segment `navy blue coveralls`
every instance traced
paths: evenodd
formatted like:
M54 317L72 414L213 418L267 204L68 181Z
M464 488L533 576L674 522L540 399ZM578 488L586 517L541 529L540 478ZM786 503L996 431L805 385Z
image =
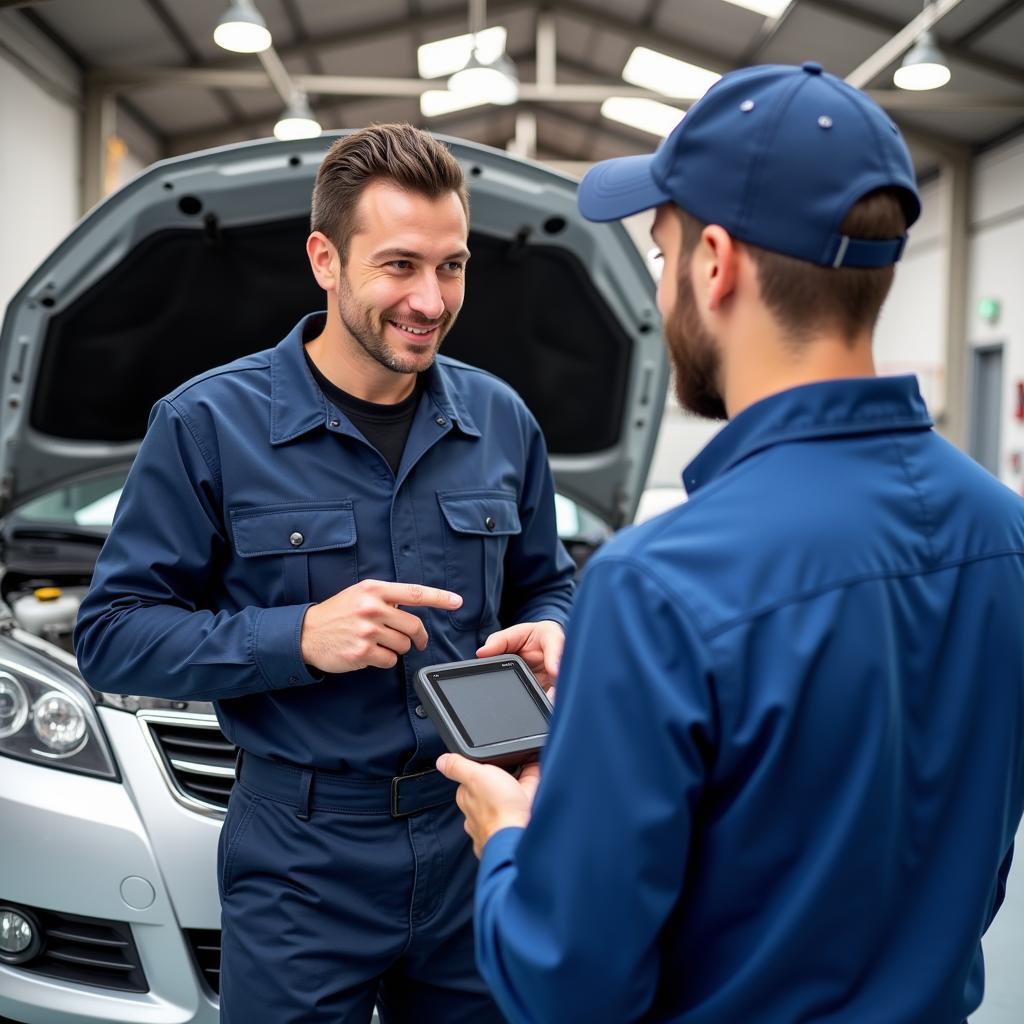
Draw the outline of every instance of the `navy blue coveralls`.
M428 373L398 473L324 397L306 365L302 345L322 329L323 314L311 314L273 349L243 358L188 382L155 405L76 628L76 650L84 677L98 690L214 702L223 732L245 752L221 836L219 870L223 913L222 1018L239 1024L367 1020L376 999L386 1019L450 1024L496 1019L496 1011L473 964L471 909L475 865L450 784L430 768L443 747L411 687L414 674L422 665L469 658L498 623L502 600L509 621L567 620L574 567L556 534L552 481L543 436L534 418L511 388L487 373L441 356ZM392 671L373 668L324 678L303 663L298 642L305 609L366 578L426 584L458 592L464 600L459 610L418 609L430 638L425 652L410 651Z
M478 884L477 935L480 968L511 1022L743 1024L959 1024L980 1004L983 984L981 938L1000 905L1024 798L1024 501L934 433L913 377L815 383L766 398L736 416L684 472L689 502L614 538L588 565L568 632L551 732L530 826L497 832L484 847Z

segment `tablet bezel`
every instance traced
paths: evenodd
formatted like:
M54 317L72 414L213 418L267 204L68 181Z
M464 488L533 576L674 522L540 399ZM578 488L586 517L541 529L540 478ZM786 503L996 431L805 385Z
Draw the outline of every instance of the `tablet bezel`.
M536 758L546 741L548 733L539 733L499 742L476 746L471 744L468 733L439 684L444 677L453 678L512 669L518 677L524 689L549 724L553 708L545 693L524 661L517 655L508 654L486 658L432 665L418 670L413 683L420 700L449 750L478 762L507 766L525 763Z

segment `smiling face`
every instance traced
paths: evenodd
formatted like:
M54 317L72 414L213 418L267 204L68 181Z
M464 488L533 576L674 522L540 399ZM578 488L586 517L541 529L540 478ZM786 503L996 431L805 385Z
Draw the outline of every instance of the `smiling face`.
M399 374L419 373L430 367L442 341L454 323L464 299L468 225L462 202L454 191L435 199L403 189L390 182L378 180L367 185L360 196L346 262L340 269L335 292L340 318L348 334L364 353L385 368Z

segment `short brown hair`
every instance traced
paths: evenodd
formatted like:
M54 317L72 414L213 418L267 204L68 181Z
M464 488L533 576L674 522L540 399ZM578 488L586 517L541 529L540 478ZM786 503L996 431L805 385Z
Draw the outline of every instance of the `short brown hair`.
M894 278L894 265L881 268L824 267L747 244L757 269L762 298L777 320L798 343L822 329L835 330L850 343L864 330L873 328ZM898 192L892 189L879 189L864 196L853 205L842 222L840 232L853 238L890 239L898 237L907 230L907 218ZM683 252L682 272L687 272L693 252L706 224L682 210Z
M319 168L312 196L311 215L311 230L322 232L337 248L343 262L347 259L349 242L356 230L355 209L364 188L373 180L389 181L406 190L436 199L453 190L458 196L469 219L468 195L461 167L448 148L428 133L409 124L391 124L374 124L336 140L329 149Z

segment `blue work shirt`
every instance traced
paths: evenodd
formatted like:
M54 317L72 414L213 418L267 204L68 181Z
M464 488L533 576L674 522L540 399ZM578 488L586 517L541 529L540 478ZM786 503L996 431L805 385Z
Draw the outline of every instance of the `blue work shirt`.
M511 1022L581 1021L793 1024L802 1021L958 1024L980 1003L982 989L981 937L1000 903L1024 795L1024 501L934 433L913 377L821 382L774 395L739 413L685 470L690 502L617 537L589 564L570 623L551 734L530 826L497 832L485 846L477 882L477 962Z
M188 700L214 700L224 734L245 750L259 756L376 778L431 765L444 748L431 723L417 714L413 674L427 664L472 658L487 635L497 629L503 600L510 621L567 620L575 567L557 537L550 467L540 426L511 388L488 373L441 356L428 372L397 475L345 416L325 399L306 363L302 344L322 331L325 313L308 315L278 346L210 371L183 385L155 406L78 618L74 643L83 675L96 690ZM430 637L426 651L410 650L392 670L373 668L325 677L302 663L299 640L305 609L366 578L426 584L460 593L464 601L457 611L417 608Z

